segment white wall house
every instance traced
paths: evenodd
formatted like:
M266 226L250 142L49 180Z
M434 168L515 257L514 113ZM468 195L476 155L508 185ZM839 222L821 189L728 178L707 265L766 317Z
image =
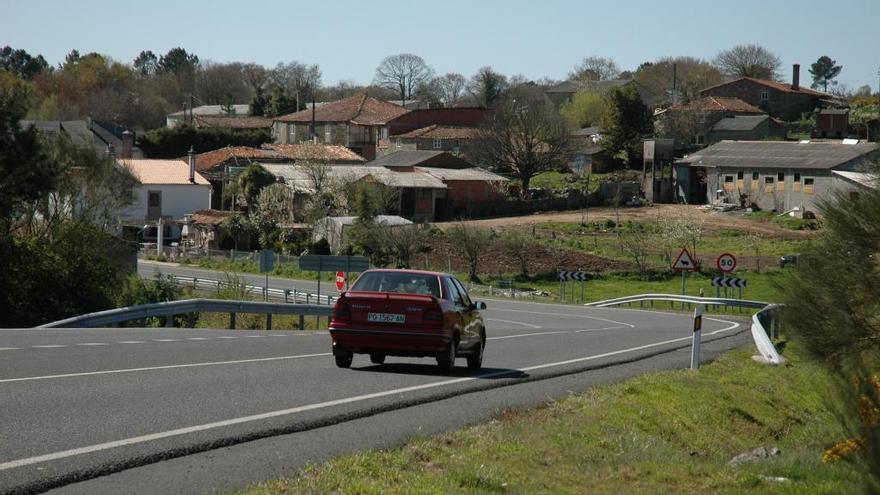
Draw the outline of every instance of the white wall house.
M134 191L135 199L132 205L123 211L120 216L123 223L140 223L161 218L173 220L182 219L184 215L191 214L197 210L210 209L212 189L210 182L194 170L193 164L188 164L183 160L133 159L118 161L121 165L127 168L137 177L141 184Z

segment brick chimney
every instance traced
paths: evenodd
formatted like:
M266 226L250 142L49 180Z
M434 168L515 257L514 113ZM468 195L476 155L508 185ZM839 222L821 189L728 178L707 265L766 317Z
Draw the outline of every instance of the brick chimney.
M791 89L796 91L799 90L799 82L800 64L793 64L793 69L792 78Z
M125 130L122 134L122 147L121 158L126 159L131 159L133 154L134 140L135 136L133 132L129 130Z
M195 184L195 156L194 147L191 146L188 152L189 174L189 182Z

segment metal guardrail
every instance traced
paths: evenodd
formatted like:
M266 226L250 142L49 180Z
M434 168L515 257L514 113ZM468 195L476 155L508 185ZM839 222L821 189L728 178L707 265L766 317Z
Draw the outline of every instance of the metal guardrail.
M299 303L325 305L332 305L339 297L325 294L319 295L294 288L288 289L267 288L246 284L244 292L249 295L256 295L262 297L266 297L271 300L282 301L286 303ZM218 280L195 277L188 277L175 275L171 276L176 283L180 285L188 285L198 289L216 290L231 285L227 282Z
M307 316L330 316L332 312L332 307L324 305L279 303L271 302L245 301L212 299L189 299L132 306L91 313L49 323L42 325L36 328L51 328L74 327L79 328L109 326L133 320L139 320L151 317L171 317L182 314L199 312L240 313L281 314Z
M771 364L781 364L786 361L777 351L771 340L771 336L775 338L775 333L779 323L778 313L780 305L759 301L735 299L701 297L669 294L641 294L594 302L586 304L586 306L602 308L637 302L650 301L663 301L695 304L699 305L734 306L756 309L760 310L752 316L751 332L753 339L758 350L762 361ZM769 325L771 334L766 331Z

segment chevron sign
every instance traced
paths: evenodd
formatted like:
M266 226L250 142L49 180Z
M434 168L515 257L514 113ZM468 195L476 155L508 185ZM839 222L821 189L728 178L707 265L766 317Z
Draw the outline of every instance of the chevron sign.
M559 281L587 281L588 277L587 273L578 271L559 271Z
M742 288L746 287L747 283L746 279L739 278L733 277L714 277L712 281L712 287L719 287Z

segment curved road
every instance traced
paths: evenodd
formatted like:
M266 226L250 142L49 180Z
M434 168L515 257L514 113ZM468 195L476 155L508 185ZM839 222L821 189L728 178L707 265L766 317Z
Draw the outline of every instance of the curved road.
M424 434L484 420L502 408L536 404L571 391L658 368L683 368L688 364L691 320L685 315L631 310L599 309L532 303L489 301L486 312L488 339L483 370L467 371L462 358L452 374L440 374L431 359L392 358L383 366L372 365L366 357L357 355L350 371L334 367L327 332L205 330L201 329L56 329L0 330L0 487L0 492L34 491L60 487L63 493L177 492L184 493L237 489L255 481L292 473L304 463L355 450L393 445L414 434ZM741 323L713 317L704 319L704 347L707 355L747 341ZM272 283L289 287L290 281L275 279Z

